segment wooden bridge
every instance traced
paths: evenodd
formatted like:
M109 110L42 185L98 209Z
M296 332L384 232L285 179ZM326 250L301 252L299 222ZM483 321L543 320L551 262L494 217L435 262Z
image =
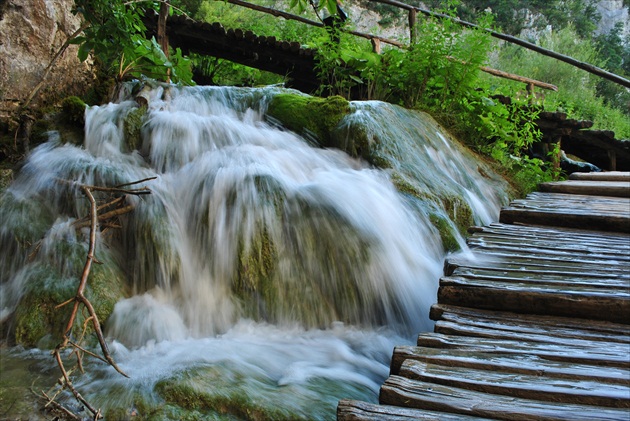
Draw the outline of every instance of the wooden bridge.
M434 332L419 334L416 346L401 346L394 349L390 376L381 387L379 405L343 399L338 405L337 420L468 420L489 419L514 420L630 420L630 173L611 173L575 174L570 181L542 184L540 192L530 194L526 199L515 201L501 211L500 222L484 227L473 227L468 241L473 255L448 258L438 292L438 303L431 308L430 317L436 321Z

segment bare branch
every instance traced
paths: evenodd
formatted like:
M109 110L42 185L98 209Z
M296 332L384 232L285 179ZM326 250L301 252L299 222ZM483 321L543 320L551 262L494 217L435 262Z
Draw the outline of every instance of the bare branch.
M117 187L109 188L85 185L78 185L88 199L90 206L89 218L75 221L75 227L90 226L88 252L75 297L60 304L55 308L60 308L73 302L74 305L64 331L63 341L52 352L62 374L59 380L60 390L67 389L73 394L75 398L87 408L96 420L102 418L100 410L92 407L78 391L71 382L70 375L74 369L67 371L61 356L62 350L69 346L74 347L70 355L75 354L77 359L77 367L83 374L83 356L86 354L107 363L122 375L129 378L118 366L109 352L96 311L89 299L85 296L85 292L92 264L99 263L95 256L97 231L99 227L99 220L106 221L134 210L134 205L121 206L127 194L147 194L151 191L146 187L133 190L127 190ZM102 356L85 349L82 345L90 323L100 345ZM122 193L123 196L115 198L98 207L92 191L115 193ZM88 313L84 315L83 327L78 341L71 340L72 334L80 307ZM42 391L42 395L50 401L47 405L53 405L75 419L79 419L62 405L55 401L57 394L51 398ZM124 186L135 185L155 178L150 178L121 185ZM115 206L115 208L99 216L98 212ZM65 180L58 181L68 184L76 184ZM111 222L108 226L118 226Z

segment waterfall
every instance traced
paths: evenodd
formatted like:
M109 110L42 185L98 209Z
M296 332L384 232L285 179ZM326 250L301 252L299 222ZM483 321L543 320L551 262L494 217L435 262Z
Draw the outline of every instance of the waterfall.
M121 229L100 231L96 242L98 264L90 282L99 283L113 309L104 325L117 362L131 379L122 378L106 366L93 363L90 374L78 382L88 396L111 411L132 407L144 413L158 407L177 420L183 410L212 410L246 418L254 413L265 418L304 419L332 419L338 398L374 399L386 374L393 346L412 342L414 334L432 327L427 314L434 303L448 237L464 248L461 223L491 223L505 199L505 186L457 146L431 118L380 102L351 103L352 110L335 129L339 136L351 136L357 129L366 132L375 154L388 163L382 169L337 149L315 147L298 135L268 123L265 114L268 102L285 89L157 86L148 93L148 109L143 110L127 94L119 102L87 109L83 146L68 145L56 134L32 152L16 179L0 200L1 229L0 322L20 331L20 306L44 288L71 291L85 256L87 230L77 230L74 222L87 214L86 202L73 183L111 187L155 177L143 183L152 194L125 198L135 210L121 218ZM201 401L187 408L181 393L202 395ZM33 342L45 348L45 341L30 331Z

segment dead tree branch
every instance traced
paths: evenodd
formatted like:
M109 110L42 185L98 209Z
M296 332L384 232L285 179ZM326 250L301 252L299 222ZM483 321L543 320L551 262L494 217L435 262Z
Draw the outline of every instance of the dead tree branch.
M102 418L100 410L93 407L79 392L72 383L71 374L74 369L79 369L83 374L83 356L88 355L108 364L123 376L128 377L126 373L118 367L111 355L104 337L100 322L93 305L85 294L92 264L98 262L95 256L97 233L100 221L104 222L116 217L132 211L135 206L125 204L126 195L138 195L149 194L150 190L146 187L135 189L124 189L123 187L138 184L155 178L149 178L110 188L86 185L79 185L80 189L87 198L90 205L89 217L75 221L75 226L79 228L90 226L88 251L78 287L74 297L58 305L57 308L73 303L70 316L66 324L62 341L56 347L52 353L62 374L59 380L60 391L66 389L88 410L95 420ZM86 333L90 324L92 328L100 346L101 356L86 349L82 344ZM81 307L87 313L79 340L72 341L72 335ZM77 359L76 367L69 372L66 368L62 356L62 351L69 347L73 349L70 355L75 354ZM58 393L51 397L42 391L41 397L47 400L47 407L51 405L77 420L77 418L71 411L55 401ZM93 192L97 191L123 195L115 198L98 207ZM99 211L108 210L100 216ZM60 181L69 183L66 179Z

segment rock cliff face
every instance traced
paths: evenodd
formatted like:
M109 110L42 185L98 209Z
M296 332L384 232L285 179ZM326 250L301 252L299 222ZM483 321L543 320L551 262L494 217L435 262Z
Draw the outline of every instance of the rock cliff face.
M610 32L618 22L622 22L623 26L622 39L623 39L630 34L630 16L628 7L624 7L623 0L600 0L597 4L597 10L601 15L601 19L597 31L598 34Z
M43 78L46 68L65 41L80 25L80 19L70 12L74 2L70 0L0 0L0 119L5 119L30 93ZM34 103L41 105L57 100L65 96L82 92L93 78L88 64L79 62L77 55L77 46L70 46L60 58L47 78L40 94L34 99Z

